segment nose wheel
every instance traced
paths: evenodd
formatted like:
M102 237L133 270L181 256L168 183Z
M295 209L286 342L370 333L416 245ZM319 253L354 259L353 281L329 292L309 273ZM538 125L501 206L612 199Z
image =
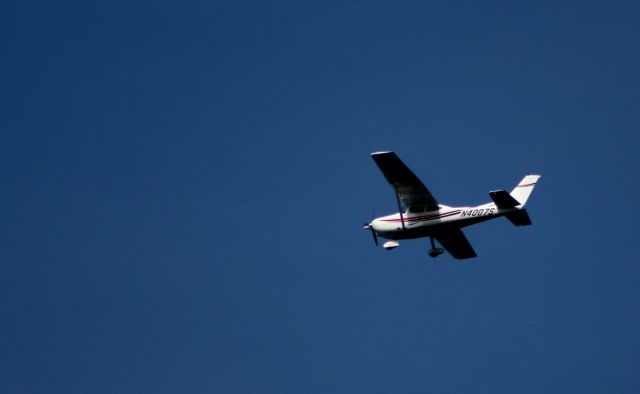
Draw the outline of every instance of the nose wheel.
M432 237L430 237L431 249L429 252L429 256L433 258L434 258L444 253L445 250L442 248L436 248L435 245L434 238Z

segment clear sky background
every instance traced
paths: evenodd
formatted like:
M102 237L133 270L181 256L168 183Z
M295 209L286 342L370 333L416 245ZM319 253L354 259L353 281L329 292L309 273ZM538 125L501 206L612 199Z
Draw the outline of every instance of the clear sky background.
M286 2L6 2L0 8L0 163L2 216L0 220L0 392L5 393L441 393L640 392L640 249L637 238L640 101L640 9L637 2L424 2L420 1ZM369 156L375 150L395 150L443 204L466 205L489 201L488 190L511 189L527 172L543 175L527 206L535 225L516 229L505 218L470 228L465 232L480 257L462 262L445 255L430 259L427 240L407 241L391 253L375 246L362 223L395 209L393 192Z

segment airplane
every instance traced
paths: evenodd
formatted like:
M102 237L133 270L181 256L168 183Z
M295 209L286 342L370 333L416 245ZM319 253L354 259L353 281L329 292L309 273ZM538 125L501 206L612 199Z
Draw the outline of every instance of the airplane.
M477 257L476 253L462 231L463 227L504 216L515 226L525 226L533 224L524 206L541 175L526 175L510 193L504 190L489 191L492 202L476 206L466 207L452 207L438 203L437 201L416 175L406 166L393 151L373 152L371 156L395 191L398 213L376 218L363 227L371 231L376 246L378 246L378 236L389 240L382 245L387 250L392 250L399 246L399 240L429 237L431 246L429 256L434 258L447 251L456 259L465 259ZM442 248L435 246L434 240L438 241Z

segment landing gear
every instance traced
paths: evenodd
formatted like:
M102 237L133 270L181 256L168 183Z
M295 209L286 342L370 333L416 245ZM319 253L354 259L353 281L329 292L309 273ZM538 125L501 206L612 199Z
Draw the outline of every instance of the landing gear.
M444 253L445 250L442 248L437 248L435 247L435 243L433 237L430 237L431 249L429 252L429 256L433 258L434 258Z

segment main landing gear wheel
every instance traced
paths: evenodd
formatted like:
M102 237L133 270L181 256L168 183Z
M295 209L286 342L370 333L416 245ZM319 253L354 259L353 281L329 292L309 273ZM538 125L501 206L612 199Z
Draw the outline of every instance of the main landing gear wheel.
M429 256L433 258L434 258L444 253L445 250L442 248L436 248L435 245L433 237L430 237L431 246L431 250L429 252Z

